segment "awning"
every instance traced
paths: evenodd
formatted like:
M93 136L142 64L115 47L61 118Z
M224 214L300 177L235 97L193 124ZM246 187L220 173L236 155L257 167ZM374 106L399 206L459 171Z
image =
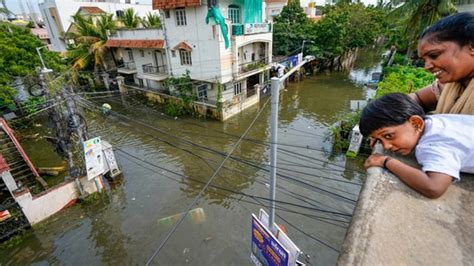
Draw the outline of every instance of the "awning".
M184 42L180 42L179 44L172 48L174 49L171 50L178 50L180 49L190 52L192 51L192 47L186 43Z
M159 48L164 48L164 40L126 40L122 39L120 40L114 39L110 39L106 41L106 46L109 47L131 48L156 48L161 49Z

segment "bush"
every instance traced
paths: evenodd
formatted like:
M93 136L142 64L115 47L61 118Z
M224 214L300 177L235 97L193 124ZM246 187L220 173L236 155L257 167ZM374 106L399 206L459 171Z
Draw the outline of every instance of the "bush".
M351 132L353 128L360 120L361 112L352 112L346 114L338 120L341 121L330 128L330 134L332 138L333 142L333 152L344 152L348 149L350 142L349 137Z
M170 101L166 104L165 111L166 113L171 116L182 116L187 114L188 113L184 105Z
M379 97L385 94L399 92L407 94L418 90L433 83L435 79L433 75L422 68L418 68L410 66L396 66L394 67L388 67L384 68L384 78L378 85L376 97Z
M42 97L29 97L23 104L23 108L26 114L28 115L33 113L39 110L42 105L46 102L44 97L40 96Z

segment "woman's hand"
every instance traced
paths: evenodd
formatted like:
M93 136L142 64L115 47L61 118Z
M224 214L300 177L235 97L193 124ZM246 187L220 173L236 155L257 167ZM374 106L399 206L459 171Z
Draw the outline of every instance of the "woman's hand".
M366 170L370 167L376 166L381 167L383 167L384 162L387 157L386 155L378 154L372 154L374 155L370 155L366 160L364 164L364 166Z

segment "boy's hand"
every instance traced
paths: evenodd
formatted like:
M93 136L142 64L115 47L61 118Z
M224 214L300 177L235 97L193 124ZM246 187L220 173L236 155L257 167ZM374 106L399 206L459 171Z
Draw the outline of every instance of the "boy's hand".
M364 166L366 170L370 167L376 166L381 167L383 167L384 161L387 157L386 155L378 154L372 154L374 155L370 155L366 160L364 164Z

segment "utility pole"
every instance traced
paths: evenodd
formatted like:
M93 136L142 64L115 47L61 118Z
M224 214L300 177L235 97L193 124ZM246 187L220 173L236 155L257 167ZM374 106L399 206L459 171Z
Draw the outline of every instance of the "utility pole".
M275 227L274 229L275 215L276 185L276 175L277 153L277 147L278 115L279 97L279 93L280 79L274 76L271 80L271 115L270 124L271 140L270 163L270 202L269 223L269 227L271 231L275 233L276 229Z
M75 183L79 190L81 197L84 197L84 191L82 186L78 178L80 174L74 164L74 160L71 148L71 133L68 129L68 123L64 121L70 117L70 115L66 118L64 114L59 106L53 106L49 112L49 116L53 123L56 133L57 143L56 150L64 156L68 162L68 171L70 176L74 179ZM40 50L48 46L36 47L42 66L42 68L39 73L40 84L47 102L52 98L49 91L45 75L52 72L52 70L47 68L44 61ZM55 102L61 102L62 99L60 95L55 95ZM68 114L71 114L70 110L70 106L68 102L67 106L68 110ZM63 88L63 97L67 96ZM77 125L76 120L71 124ZM78 135L83 136L82 133Z

